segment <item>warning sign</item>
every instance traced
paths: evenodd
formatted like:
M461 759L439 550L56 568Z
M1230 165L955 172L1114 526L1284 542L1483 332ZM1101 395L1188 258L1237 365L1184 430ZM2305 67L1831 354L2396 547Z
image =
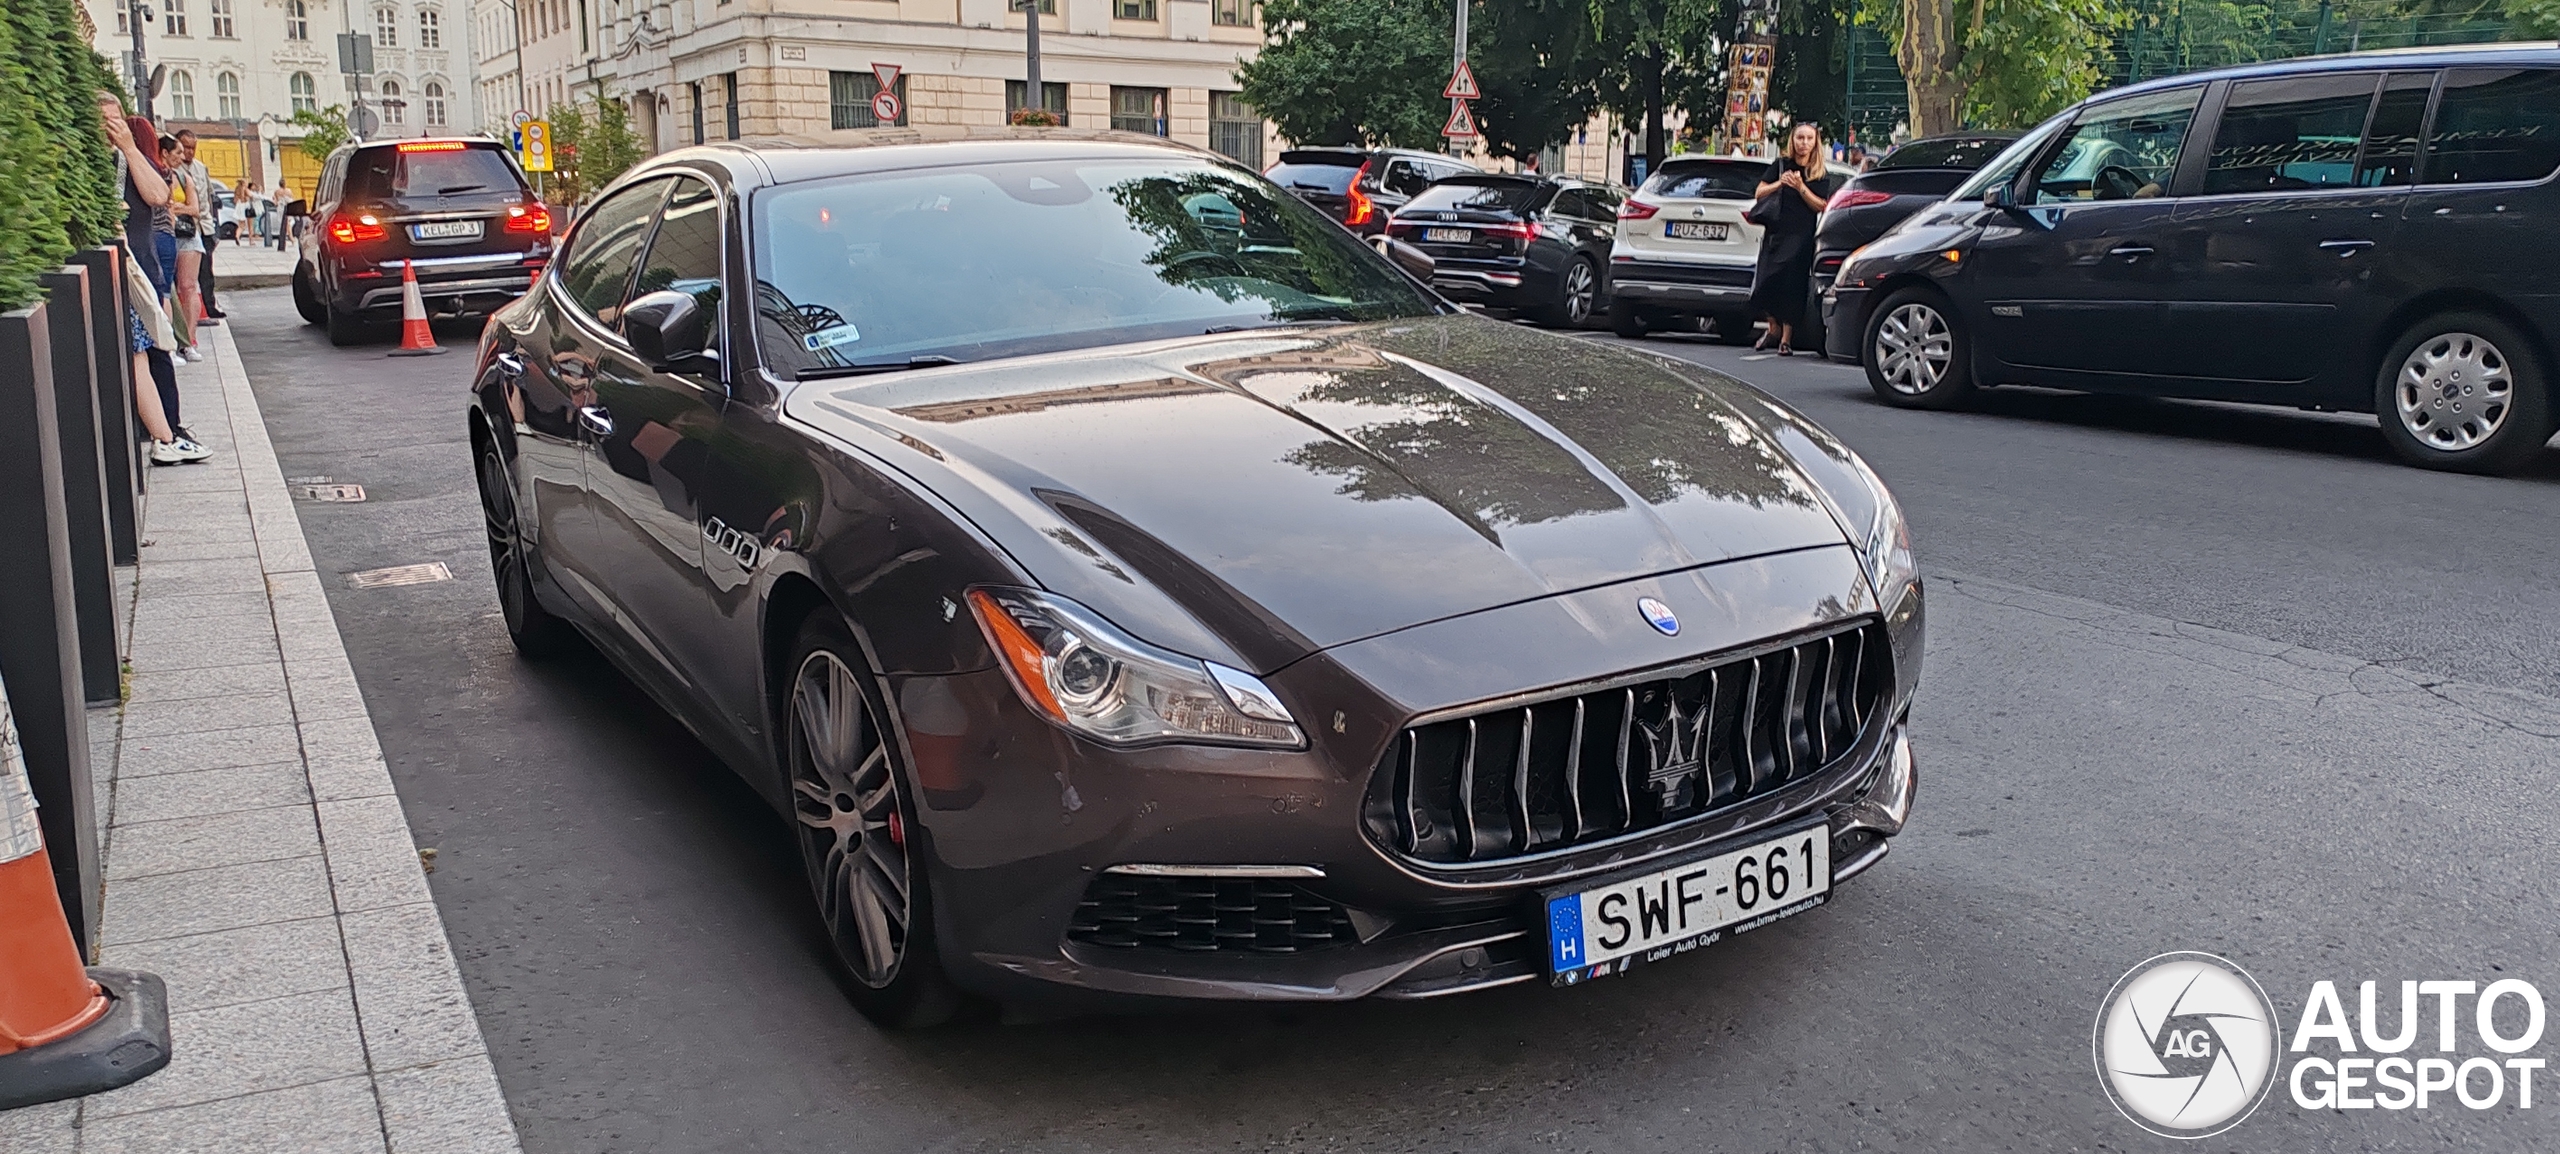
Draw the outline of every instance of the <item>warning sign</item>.
M1467 101L1461 99L1452 101L1452 111L1444 129L1443 135L1451 138L1476 138L1479 133Z
M1462 59L1457 65L1452 77L1444 89L1443 96L1451 99L1468 100L1480 98L1482 94L1468 63Z

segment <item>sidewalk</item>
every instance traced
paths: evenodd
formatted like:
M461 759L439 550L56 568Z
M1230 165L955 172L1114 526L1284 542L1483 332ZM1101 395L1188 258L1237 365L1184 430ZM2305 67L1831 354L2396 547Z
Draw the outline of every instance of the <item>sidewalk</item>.
M15 1154L224 1152L514 1154L519 1145L351 667L228 328L206 328L207 361L180 367L185 422L216 455L208 463L151 470L139 568L118 570L129 681L126 705L91 714L105 879L101 964L155 971L168 982L175 1056L165 1070L123 1090L0 1114L0 1149Z
M222 244L215 256L217 292L287 285L299 257L292 245L281 251L261 246L245 246L232 242Z

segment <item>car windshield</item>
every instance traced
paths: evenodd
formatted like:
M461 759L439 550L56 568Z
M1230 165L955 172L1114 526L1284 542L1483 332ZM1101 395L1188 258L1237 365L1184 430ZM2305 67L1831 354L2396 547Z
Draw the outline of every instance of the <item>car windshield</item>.
M1977 169L2007 146L2011 138L1997 137L1969 137L1914 141L1894 150L1876 163L1876 169L1915 168L1947 168L1969 170Z
M431 151L404 151L394 147L364 149L350 162L345 195L353 200L386 200L470 192L517 191L519 183L503 152L495 147L471 147Z
M2072 116L2067 112L2051 118L2005 148L1949 195L1948 199L1979 199L1988 187L2014 179L2026 163L2070 123Z
M1514 179L1457 177L1431 186L1416 194L1400 211L1435 211L1467 210L1493 212L1518 212L1526 209L1541 188L1537 182Z
M766 363L780 375L858 365L903 365L918 359L972 361L1299 321L1357 321L1432 314L1438 306L1381 257L1307 206L1252 175L1219 164L1175 159L1082 159L1011 162L847 177L783 186L758 195L752 216L758 342Z
M1667 164L1644 183L1643 191L1653 197L1668 199L1752 199L1766 164L1754 162L1694 162Z

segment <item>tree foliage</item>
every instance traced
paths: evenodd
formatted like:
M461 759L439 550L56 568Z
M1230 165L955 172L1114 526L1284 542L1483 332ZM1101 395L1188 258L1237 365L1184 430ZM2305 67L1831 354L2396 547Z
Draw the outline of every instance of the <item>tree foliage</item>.
M288 123L304 130L297 144L303 153L315 160L324 160L339 147L353 138L347 123L347 109L342 103L317 110L297 110Z
M1470 22L1469 64L1484 94L1475 107L1487 150L1497 156L1529 160L1545 148L1569 142L1590 117L1598 102L1597 78L1602 70L1602 47L1586 0L1495 0L1477 5Z
M1237 67L1242 100L1271 119L1286 139L1309 144L1379 144L1420 148L1436 147L1449 110L1440 94L1452 63L1452 13L1443 0L1267 0L1260 8L1266 43L1257 57Z
M646 155L624 105L598 82L589 99L551 106L546 117L551 122L555 169L548 178L545 197L555 203L584 204Z
M85 44L71 0L14 0L0 9L0 310L21 307L39 297L38 275L59 268L77 247L106 242L121 232L121 202L92 95L105 78L104 65Z

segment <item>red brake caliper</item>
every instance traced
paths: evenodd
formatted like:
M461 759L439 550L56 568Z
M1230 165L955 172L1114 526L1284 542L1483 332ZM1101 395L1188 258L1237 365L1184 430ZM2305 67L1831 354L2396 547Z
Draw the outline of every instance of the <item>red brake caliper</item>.
M887 824L888 836L893 846L904 848L904 835L902 815L894 810L889 816Z

